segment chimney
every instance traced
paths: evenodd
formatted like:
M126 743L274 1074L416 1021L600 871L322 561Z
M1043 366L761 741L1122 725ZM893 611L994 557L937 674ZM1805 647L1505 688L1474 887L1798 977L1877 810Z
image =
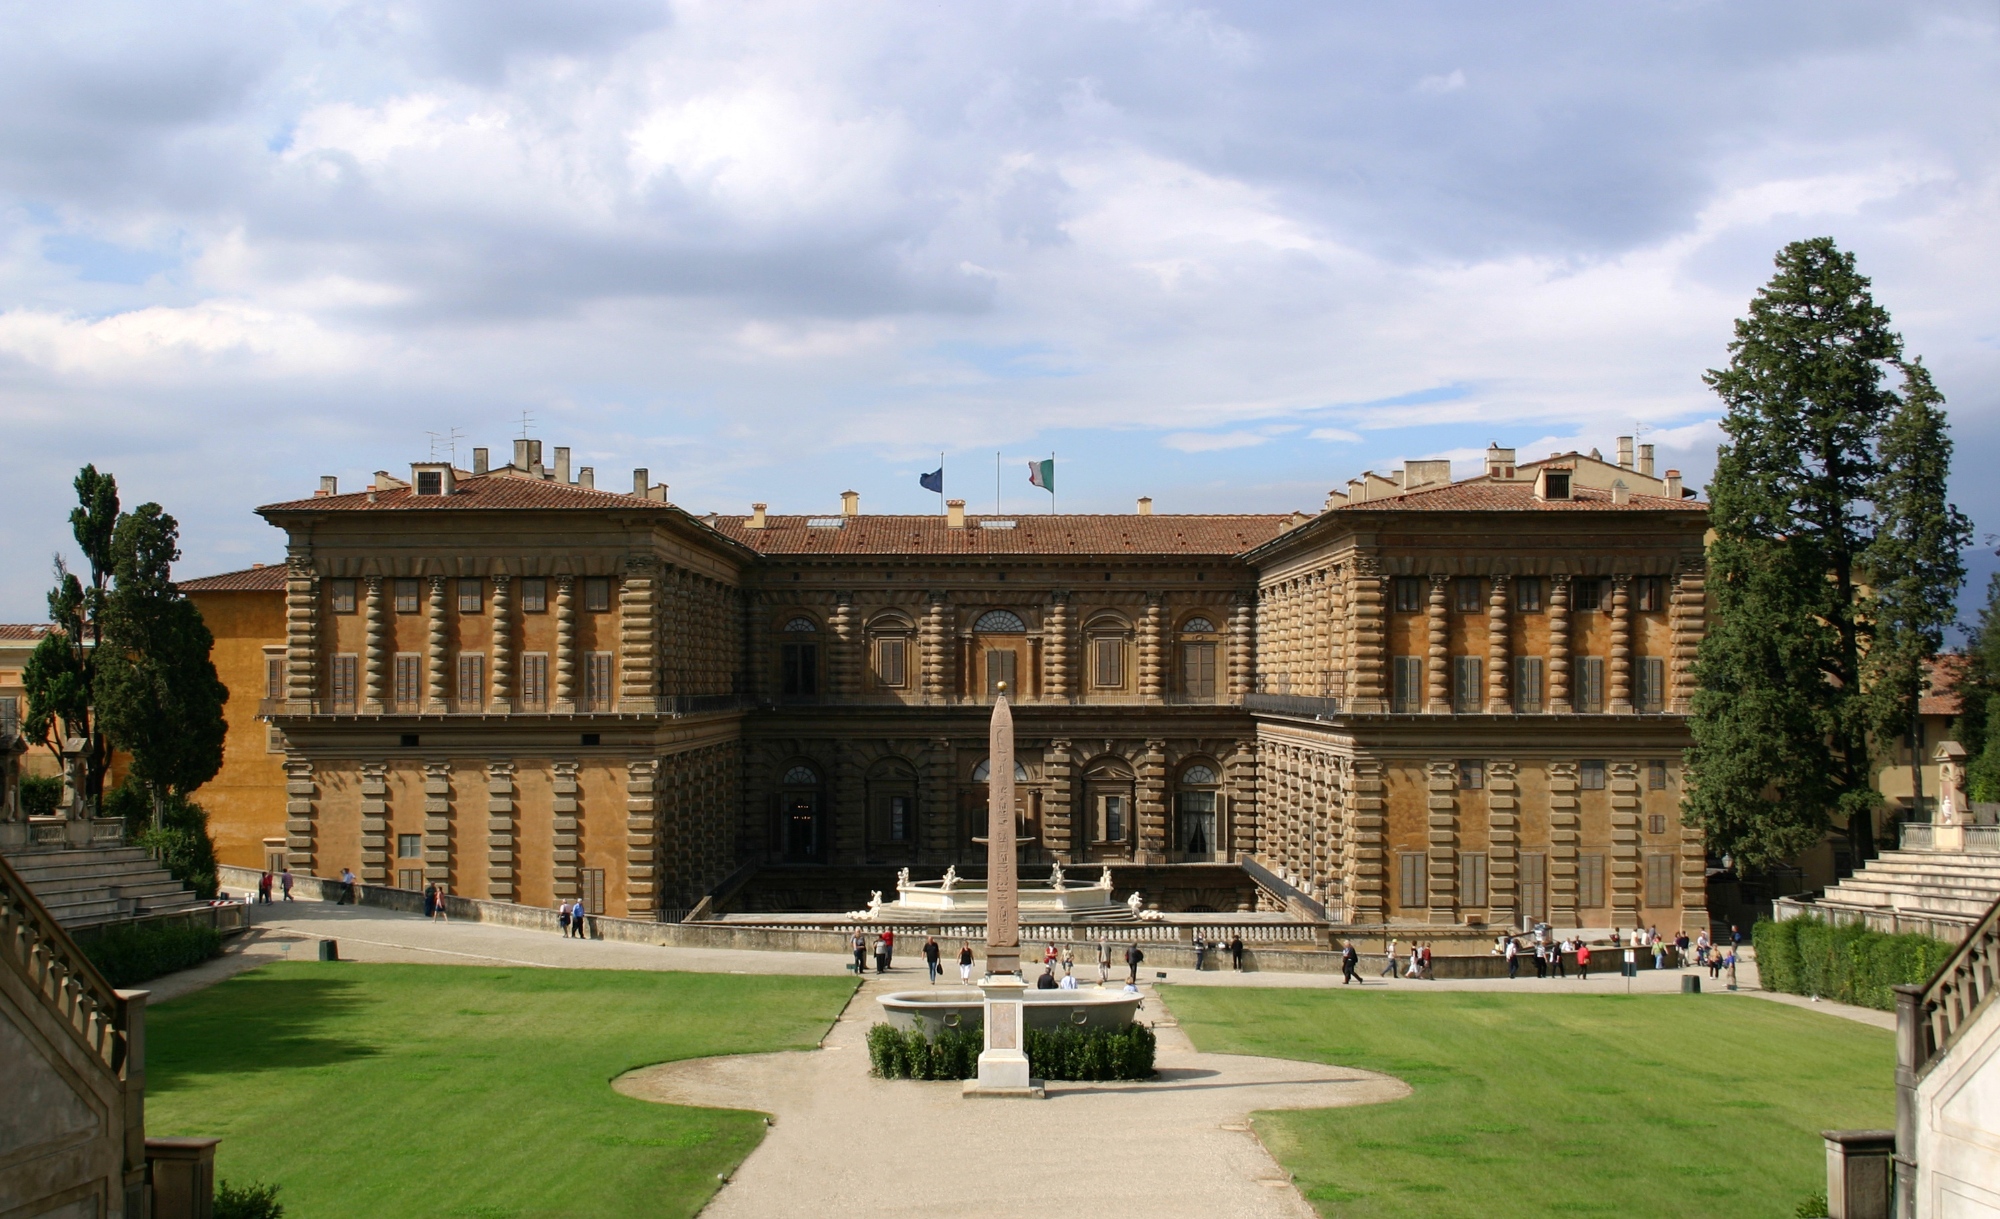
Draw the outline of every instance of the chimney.
M515 470L525 473L529 470L530 462L530 442L526 439L516 439L513 443L514 454L512 464Z
M632 495L636 498L646 498L649 484L649 470L645 468L635 468L633 472L633 486Z
M1148 516L1152 515L1152 509L1153 501L1151 497L1147 496L1142 496L1137 499L1137 514L1143 516Z
M1448 484L1452 481L1451 461L1447 460L1408 461L1403 476L1402 484L1407 491L1428 486Z
M1653 444L1647 443L1638 446L1638 473L1650 477L1654 476L1655 461Z
M1346 505L1349 497L1343 492L1337 489L1330 489L1324 504L1323 511L1329 511Z
M594 467L580 467L578 483L585 488L594 488Z
M326 475L320 478L319 496L332 496L338 494L338 476Z
M1684 497L1681 481L1681 472L1676 469L1670 469L1665 472L1665 496L1671 500L1678 500Z
M859 499L858 492L851 490L841 492L842 510L842 516L850 518L859 516Z
M767 503L752 503L752 514L746 528L761 530L767 528L766 516L767 510Z
M1347 499L1350 504L1364 502L1369 499L1369 486L1365 476L1349 480L1348 485Z
M947 500L947 520L948 528L955 529L962 529L966 528L965 511L965 501L961 499Z
M390 484L390 476L386 470L377 470L369 490L376 491L388 489Z
M542 442L537 439L528 441L529 472L536 478L546 478L547 474L543 465L542 452Z
M554 448L554 462L555 480L566 484L570 482L570 449L566 446L559 446Z
M473 451L474 464L472 472L476 475L486 475L489 471L489 450L484 447L476 447Z
M1616 505L1623 505L1630 503L1630 490L1623 479L1615 479L1611 489L1611 502Z
M1634 437L1621 435L1618 439L1618 464L1622 469L1634 469L1633 449L1634 445Z
M1511 448L1501 448L1495 443L1490 443L1486 455L1485 471L1488 477L1496 479L1513 479L1516 460L1515 450Z

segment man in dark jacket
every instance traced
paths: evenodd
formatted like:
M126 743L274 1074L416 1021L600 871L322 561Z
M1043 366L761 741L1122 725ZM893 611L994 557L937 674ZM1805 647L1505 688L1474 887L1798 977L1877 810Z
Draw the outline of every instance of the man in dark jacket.
M1136 986L1139 967L1145 957L1136 942L1131 942L1125 953L1125 962L1128 967L1129 981Z
M1342 953L1343 987L1351 982L1359 982L1357 971L1358 959L1358 952L1351 941L1345 944Z

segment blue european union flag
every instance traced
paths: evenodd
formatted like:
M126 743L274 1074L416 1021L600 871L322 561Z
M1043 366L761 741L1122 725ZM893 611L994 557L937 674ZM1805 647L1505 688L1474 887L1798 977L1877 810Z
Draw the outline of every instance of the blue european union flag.
M943 493L943 467L941 466L938 470L920 475L919 481L922 488L929 491L939 493Z

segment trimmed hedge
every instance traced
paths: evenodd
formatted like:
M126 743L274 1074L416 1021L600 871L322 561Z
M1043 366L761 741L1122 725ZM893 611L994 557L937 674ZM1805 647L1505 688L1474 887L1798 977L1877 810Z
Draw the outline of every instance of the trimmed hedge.
M183 924L113 926L82 944L85 953L114 987L124 988L201 963L222 954L222 934L212 927Z
M1128 1080L1152 1077L1157 1039L1149 1026L1132 1024L1117 1028L1079 1028L1067 1025L1053 1030L1027 1029L1026 1048L1031 1076L1046 1080ZM872 1073L880 1077L931 1080L975 1078L984 1038L975 1030L945 1029L934 1042L920 1030L901 1031L885 1023L872 1026L867 1037Z
M1752 934L1761 984L1764 989L1819 997L1884 1010L1894 1010L1893 986L1925 984L1956 946L1922 934L1885 934L1856 923L1831 924L1817 917L1802 916L1779 922L1759 921Z

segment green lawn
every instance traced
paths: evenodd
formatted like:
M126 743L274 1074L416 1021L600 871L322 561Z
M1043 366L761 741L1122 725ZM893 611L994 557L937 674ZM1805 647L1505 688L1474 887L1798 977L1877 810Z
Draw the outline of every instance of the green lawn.
M1523 1216L1599 1214L1633 1217L1783 1217L1824 1184L1822 1129L1893 1127L1893 1035L1839 1018L1739 996L1551 996L1184 987L1170 991L1173 1010L1200 1049L1326 1062L1390 1073L1413 1086L1413 1097L1387 1105L1258 1115L1257 1131L1324 1216Z
M608 1082L630 1068L673 1059L813 1046L855 988L852 979L300 962L273 964L155 1009L149 1015L147 1123L151 1135L219 1135L218 1177L279 1182L289 1215L497 1219L693 1215L762 1137L762 1119L754 1114L660 1106L620 1096Z

